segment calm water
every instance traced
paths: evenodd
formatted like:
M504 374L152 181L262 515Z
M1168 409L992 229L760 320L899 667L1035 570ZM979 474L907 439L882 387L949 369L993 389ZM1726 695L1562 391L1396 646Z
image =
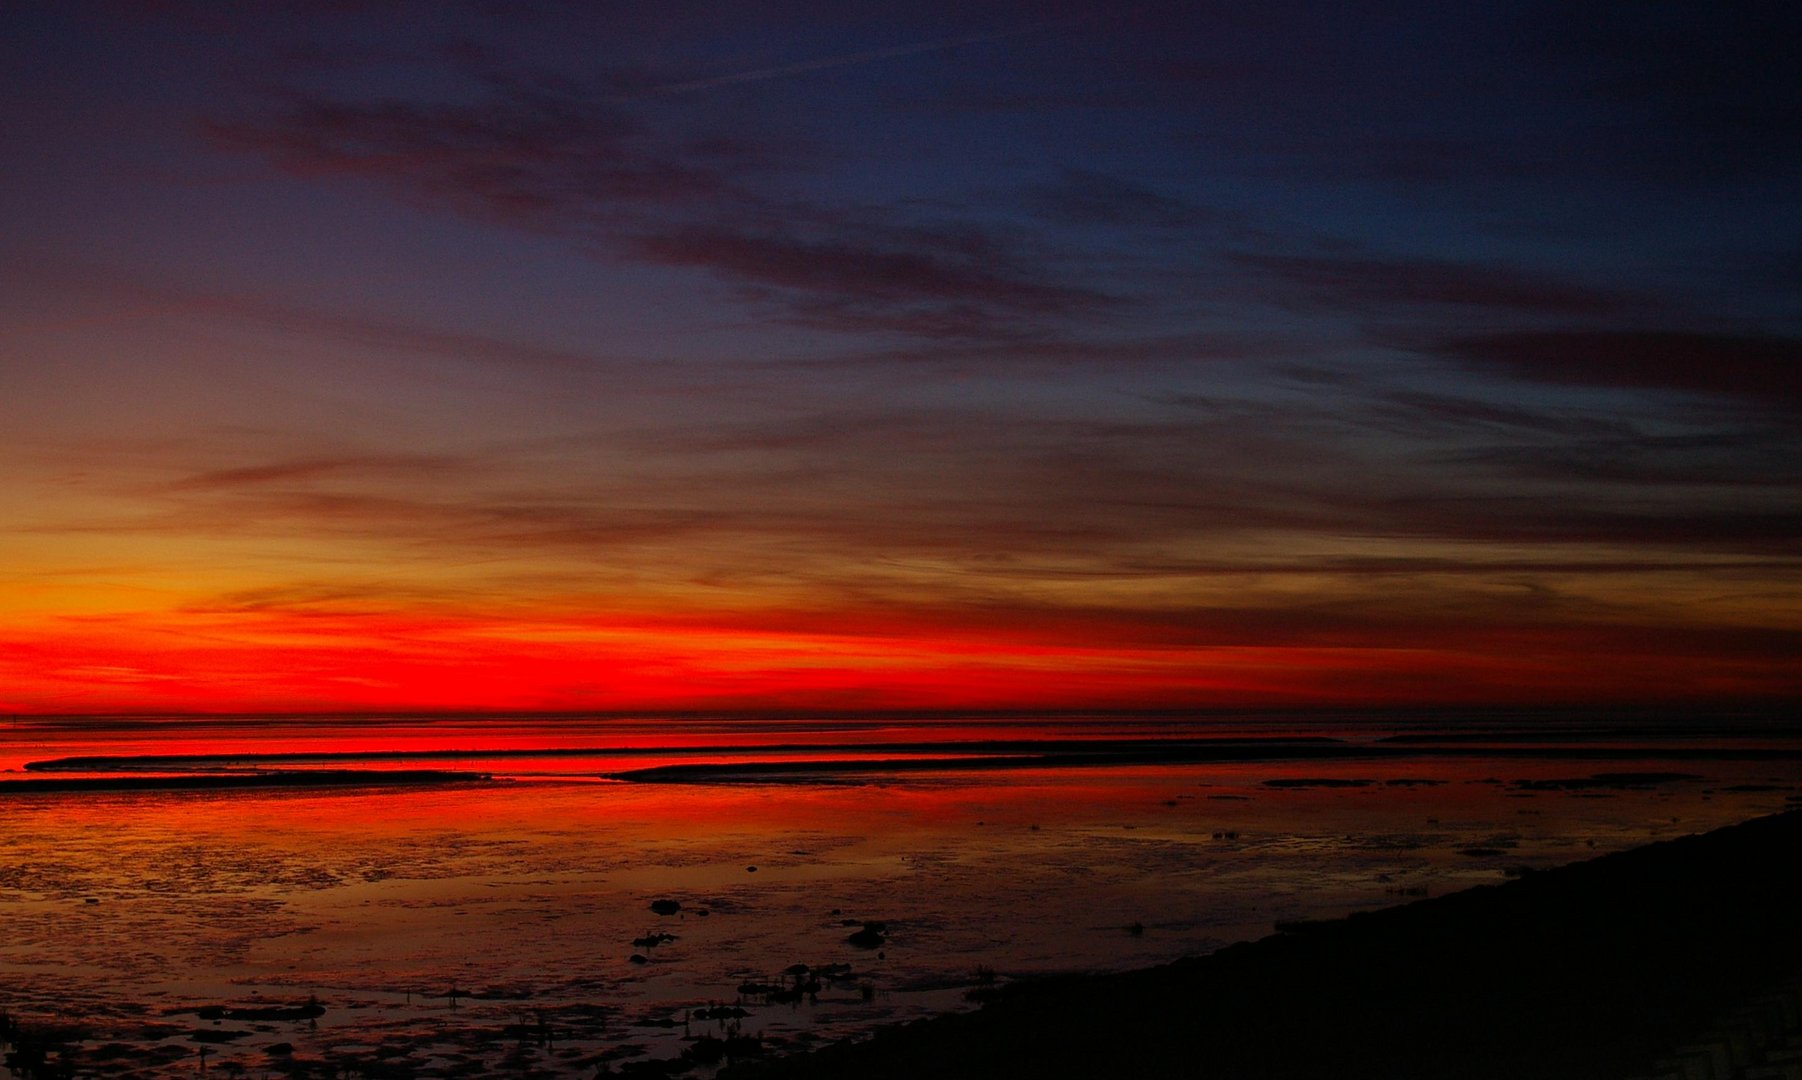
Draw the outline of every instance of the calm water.
M972 988L1038 973L1142 966L1270 933L1273 922L1400 903L1782 809L1802 793L1802 739L1773 726L1459 721L1459 725L1250 718L1197 721L540 721L15 723L0 734L0 780L105 779L286 770L438 769L490 774L492 781L392 789L6 791L0 794L0 1007L16 1017L80 1026L79 1057L93 1076L192 1076L197 1068L285 1076L293 1061L381 1063L389 1075L593 1075L600 1064L673 1057L723 1023L695 1013L719 1004L746 1010L735 1022L773 1048L794 1047L965 1004ZM305 1006L324 1008L312 1019L199 1015L203 1007ZM819 988L791 1002L739 991L746 982L793 987L801 964ZM121 759L26 771L26 763L95 755ZM866 920L887 924L876 948L849 941ZM1294 744L1212 743L1245 736L1310 738ZM645 782L643 770L673 765L679 782ZM1039 742L1107 749L1073 759Z

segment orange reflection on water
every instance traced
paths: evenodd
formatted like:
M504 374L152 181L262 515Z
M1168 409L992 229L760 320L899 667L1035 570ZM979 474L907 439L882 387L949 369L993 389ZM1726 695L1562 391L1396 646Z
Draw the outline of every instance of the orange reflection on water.
M755 1030L790 1039L856 1034L876 1023L956 1006L976 964L1013 974L1140 966L1268 932L1273 920L1328 915L1496 880L1519 866L1547 866L1776 809L1799 780L1794 763L1749 759L1696 766L1706 777L1618 790L1531 790L1517 782L1646 766L1630 761L1476 756L890 773L870 770L746 782L661 784L539 779L394 790L43 793L0 796L0 913L9 937L0 961L0 1005L22 1015L78 1014L128 1046L145 1039L144 1008L184 1035L197 1005L255 997L326 1004L318 1031L273 1025L221 1048L215 1067L266 1068L265 1045L287 1040L309 1056L384 1040L422 1054L475 1062L523 1006L607 1019L566 1037L584 1053L668 1037L660 1057L679 1051L678 1030L631 1026L664 1011L735 998L739 984L801 964L849 963L856 979L792 1009L753 1008ZM413 749L484 736L482 727L450 719L394 733L343 724L169 730L167 743L127 724L133 747ZM702 722L682 739L793 740L899 741L895 724ZM671 737L666 723L619 721L559 732L576 745ZM1020 736L1031 724L982 720L919 729L915 738ZM540 721L487 729L489 749L548 746L554 733ZM847 934L869 918L891 926L881 952L855 949ZM98 746L108 738L43 728L32 738ZM443 994L452 985L485 993L451 1013ZM649 910L658 897L683 904L674 917ZM499 1059L469 1069L472 1075L507 1075ZM653 947L635 943L653 931L675 936ZM1046 722L1040 733L1092 728ZM189 1060L158 1076L192 1075Z

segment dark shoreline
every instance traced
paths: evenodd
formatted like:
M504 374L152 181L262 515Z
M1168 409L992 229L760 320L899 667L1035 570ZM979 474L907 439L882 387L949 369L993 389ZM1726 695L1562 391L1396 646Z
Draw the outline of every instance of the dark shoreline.
M1802 860L1802 811L1791 811L1700 835L1673 840L1430 900L1321 923L1151 969L1121 974L1053 978L1004 987L983 1009L883 1030L873 1038L779 1059L741 1062L721 1075L727 1080L789 1080L1031 1077L1038 1080L1115 1077L1317 1078L1324 1077L1600 1080L1640 1073L1681 1044L1752 1047L1761 994L1802 997L1802 913L1789 882ZM1792 1046L1802 1044L1800 1024L1786 1035Z
M1168 764L1261 761L1388 761L1403 763L1433 758L1601 761L1729 761L1802 759L1802 748L1665 745L1576 746L1422 741L1357 743L1321 736L1254 737L883 741L863 743L785 743L725 745L452 749L145 755L90 755L28 761L22 766L28 773L170 771L386 761L603 757L771 757L804 753L844 755L796 761L700 762L648 767L606 774L613 779L673 782L741 774L862 770L906 767L991 767ZM917 764L922 758L878 758L881 754L936 755L937 766Z
M1282 736L1270 737L1157 738L894 741L859 743L801 742L730 744L559 747L474 749L466 748L353 751L318 751L160 755L94 755L35 760L23 764L26 772L163 770L187 766L210 767L238 764L242 765L487 758L499 759L526 758L684 756L725 755L762 756L810 752L887 753L905 752L991 754L1022 753L1054 754L1066 751L1103 752L1155 755L1203 751L1225 755L1289 752L1329 754L1353 746L1321 736Z

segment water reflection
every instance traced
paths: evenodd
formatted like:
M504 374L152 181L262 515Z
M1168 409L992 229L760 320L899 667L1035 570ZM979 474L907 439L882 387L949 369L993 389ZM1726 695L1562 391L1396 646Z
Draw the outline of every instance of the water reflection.
M590 1075L603 1063L668 1057L735 1033L776 1048L859 1032L876 1023L959 1006L989 983L1050 971L1136 967L1267 933L1274 922L1402 902L1783 808L1802 779L1783 738L1597 738L1540 756L1514 754L1519 737L1442 754L893 772L862 769L706 783L595 782L616 760L605 755L480 756L499 749L634 745L656 758L655 732L612 727L330 731L252 727L17 738L5 748L11 764L83 752L188 754L329 753L460 748L503 781L423 789L41 793L0 798L1 1006L15 1016L82 1025L80 1051L113 1075L190 1076L206 1049L208 1067L288 1072L294 1061L383 1061L393 1075L508 1075L528 1063L551 1074ZM732 745L905 742L910 731L894 724L822 728L735 723ZM1694 759L1680 769L1648 764L1641 751L1654 744ZM1019 724L960 727L958 738L1020 737ZM678 744L698 747L721 731L684 731ZM944 742L943 726L912 737Z

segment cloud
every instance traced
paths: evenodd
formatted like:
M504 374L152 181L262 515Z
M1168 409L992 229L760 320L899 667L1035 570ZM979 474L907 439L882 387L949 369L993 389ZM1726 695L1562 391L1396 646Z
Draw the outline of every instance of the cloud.
M967 34L931 40L863 50L790 63L772 65L676 81L658 83L630 92L629 98L656 97L694 93L771 80L792 78L822 72L1000 41L1043 31L1053 26L1067 26L1081 20L1066 20L1057 24L1034 24L1001 31Z
M1740 335L1676 331L1609 331L1565 330L1508 332L1453 338L1436 345L1434 351L1478 371L1554 385L1678 392L1730 398L1765 407L1793 411L1802 407L1802 339L1780 336Z
M98 314L25 324L38 332L62 332L137 320L217 320L266 329L297 338L367 347L398 357L455 361L517 373L553 377L603 375L615 382L656 378L637 355L558 345L358 311L296 303L260 294L186 285L170 277L156 277L85 263L26 257L0 260L0 270L29 276L33 284L87 297ZM663 363L665 373L673 362Z
M1613 491L1591 502L1576 494L1459 494L1413 495L1345 503L1342 528L1367 527L1373 535L1487 543L1597 545L1623 549L1783 555L1794 552L1796 536L1802 535L1802 511L1756 505L1711 507L1675 498L1638 506L1622 491Z
M303 176L344 176L378 180L407 197L445 203L464 213L528 229L564 232L629 221L649 210L739 196L738 178L771 167L770 151L742 141L719 138L683 138L644 123L611 105L554 89L516 85L493 85L479 102L338 101L292 93L259 114L231 119L211 118L201 121L201 131L222 148L263 154L282 169Z
M1200 332L1165 335L1135 335L1101 338L1072 333L1036 332L1005 336L993 331L983 340L932 340L879 349L845 350L818 357L797 358L784 365L804 369L859 368L908 371L923 369L954 373L1045 375L1156 370L1162 368L1189 370L1250 364L1291 356L1297 344L1276 328L1255 332Z
M1025 207L1043 219L1060 225L1135 228L1181 229L1219 222L1220 217L1188 201L1106 173L1086 169L1066 168L1055 180L1026 186Z
M439 455L381 454L337 457L319 457L209 470L168 482L169 491L218 491L288 484L307 484L332 480L350 479L414 480L446 476L467 477L476 463L470 459Z
M473 631L479 638L569 643L731 641L840 657L874 649L893 655L926 651L996 657L1007 663L1059 654L1065 662L1099 658L1112 665L1151 661L1182 666L1233 661L1196 652L1215 649L1347 650L1340 663L1356 665L1395 650L1523 659L1538 667L1549 657L1610 655L1771 662L1794 656L1802 634L1778 620L1716 622L1691 611L1612 604L1560 589L1476 581L1421 583L1390 579L1381 598L1309 577L1311 593L1282 592L1199 602L1131 605L1081 598L1052 602L1028 596L860 591L767 594L759 604L728 608L693 604L680 596L659 604L618 605L605 595L577 594L519 604L479 588L370 582L300 582L202 597L182 609L182 615L262 619L287 642L304 635L357 640L401 630L407 640L443 640ZM1298 656L1278 659L1287 668Z
M1356 255L1308 256L1233 252L1226 255L1229 263L1269 278L1278 297L1291 304L1372 315L1394 307L1486 310L1531 315L1594 316L1618 313L1631 305L1630 297L1613 290L1582 285L1500 264L1467 263L1425 258L1388 258Z
M896 329L912 328L927 336L983 332L1012 317L1066 314L1107 306L1115 300L1100 291L1058 284L1023 267L1014 255L993 241L924 229L860 228L847 224L827 239L707 227L640 239L633 248L652 262L705 268L746 287L775 290L791 298L801 321L855 328L877 324Z
M1521 431L1553 437L1586 438L1633 433L1633 427L1618 416L1586 413L1568 409L1533 408L1506 401L1497 401L1412 390L1386 392L1373 408L1378 418L1399 420L1396 429L1423 438L1446 429L1493 429Z
M1713 418L1711 423L1676 426L1650 418L1624 415L1616 408L1578 407L1565 402L1528 406L1516 403L1518 389L1503 388L1511 400L1493 400L1410 391L1387 392L1372 403L1368 416L1371 427L1405 437L1448 466L1473 465L1533 487L1546 483L1661 488L1677 485L1723 494L1736 488L1802 486L1802 434L1755 418Z
M1765 431L1746 431L1677 436L1633 435L1605 438L1572 438L1549 444L1490 445L1447 454L1447 461L1496 467L1514 478L1533 482L1606 484L1615 487L1669 488L1677 484L1722 494L1736 488L1787 488L1802 500L1802 438Z
M939 578L1035 580L1037 574L1145 577L1145 567L1239 562L1275 543L1319 553L1374 545L1459 544L1605 548L1624 562L1679 552L1691 558L1779 554L1802 526L1782 498L1798 482L1793 435L1778 426L1677 426L1656 417L1622 418L1588 406L1540 404L1493 383L1450 392L1395 388L1371 375L1367 386L1287 387L1272 401L1268 382L1217 382L1201 364L1182 374L1190 393L1108 382L1113 354L1077 351L1049 362L1093 365L1107 394L1066 394L1054 380L1047 395L997 400L979 394L960 404L905 392L850 401L798 385L774 407L674 408L603 418L535 441L443 438L417 450L289 435L230 436L113 462L83 459L90 474L132 478L32 524L33 530L247 539L271 536L382 545L400 562L471 558L593 566L600 575L721 581L773 575L846 583L913 559ZM1443 371L1412 369L1408 374L1439 381Z
M373 179L405 198L514 228L567 237L604 256L704 270L739 288L741 296L786 310L791 321L843 330L897 331L931 338L1001 332L1027 318L1071 317L1112 305L1115 297L1059 280L1042 240L968 222L924 206L841 205L796 191L771 193L777 173L808 173L812 148L767 131L748 135L699 122L687 135L666 119L654 123L606 97L487 71L476 101L338 101L290 92L258 114L203 121L202 130L216 145L258 154L295 175Z

